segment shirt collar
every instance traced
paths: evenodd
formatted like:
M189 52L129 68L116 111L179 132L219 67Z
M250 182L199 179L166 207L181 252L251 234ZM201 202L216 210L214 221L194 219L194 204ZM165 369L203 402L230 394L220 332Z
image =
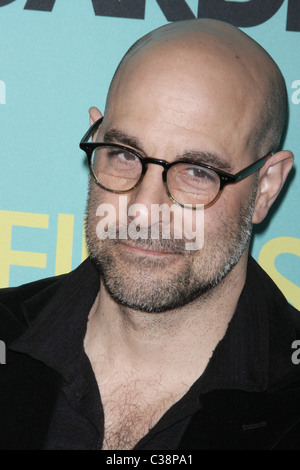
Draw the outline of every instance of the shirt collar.
M218 344L205 371L192 388L202 393L215 389L238 389L248 391L263 391L270 384L291 370L291 344L295 336L291 323L281 313L279 306L286 310L286 301L280 298L278 289L259 267L250 257L248 267L247 280L239 300L237 308L223 338ZM22 304L30 326L21 337L11 345L12 349L29 354L59 372L67 381L71 381L77 372L84 353L83 342L87 326L88 315L99 290L100 281L99 270L89 258L76 269L59 279L48 288L48 294L43 290ZM260 288L263 281L264 289Z
M83 342L87 326L88 315L99 290L100 282L99 272L94 263L88 257L80 266L70 273L63 276L47 288L25 301L22 305L29 327L21 337L10 345L12 349L29 354L59 372L67 381L71 381L77 371L83 356Z

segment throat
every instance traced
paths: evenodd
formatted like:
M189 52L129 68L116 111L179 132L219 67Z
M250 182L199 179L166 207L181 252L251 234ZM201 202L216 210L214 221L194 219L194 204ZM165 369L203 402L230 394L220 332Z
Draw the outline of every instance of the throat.
M103 449L118 450L132 450L136 445L174 404L183 397L194 383L203 373L218 343L224 336L236 306L235 304L216 302L213 309L209 304L200 306L191 303L183 309L155 314L121 309L110 297L105 295L102 289L102 297L98 296L90 313L85 341L85 349L91 363L98 385L104 411L105 428Z
M119 373L123 371L130 374L135 373L137 379L158 380L159 375L163 374L165 386L172 386L182 379L186 383L191 383L202 374L216 346L225 333L234 310L230 305L216 304L214 309L206 308L192 304L178 310L165 312L158 314L133 311L116 304L110 297L104 295L95 302L90 314L84 345L87 354L91 361L97 368L97 373L107 378L111 373Z

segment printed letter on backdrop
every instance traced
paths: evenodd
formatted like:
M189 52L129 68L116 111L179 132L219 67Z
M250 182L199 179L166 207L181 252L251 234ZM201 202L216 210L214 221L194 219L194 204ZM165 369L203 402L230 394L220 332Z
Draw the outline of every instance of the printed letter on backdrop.
M212 18L223 21L226 21L238 27L249 27L256 26L263 23L272 17L279 9L283 3L284 0L252 0L245 2L241 2L221 0L199 0L198 7L198 17L208 18Z

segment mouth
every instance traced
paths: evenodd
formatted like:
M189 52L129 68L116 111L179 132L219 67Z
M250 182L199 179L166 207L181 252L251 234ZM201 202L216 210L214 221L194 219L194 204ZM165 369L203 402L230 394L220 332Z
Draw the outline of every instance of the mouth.
M123 248L129 252L139 254L143 256L157 256L159 257L164 256L176 255L181 254L173 250L160 247L151 246L134 244L132 243L128 243L128 241L120 241L119 243L122 247Z

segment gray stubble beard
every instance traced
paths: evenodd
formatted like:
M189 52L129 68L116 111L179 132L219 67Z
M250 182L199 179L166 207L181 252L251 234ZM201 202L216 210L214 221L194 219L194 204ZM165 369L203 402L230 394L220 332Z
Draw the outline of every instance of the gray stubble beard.
M92 216L96 211L99 201L97 190L90 185L87 204L86 231L87 245L91 257L98 267L104 285L110 296L122 306L135 310L151 313L159 313L182 307L200 297L212 293L214 288L219 285L238 262L247 246L251 236L252 230L251 220L255 205L256 185L248 202L241 208L238 222L235 218L227 219L223 224L223 237L219 234L210 235L208 248L204 246L200 251L200 255L196 252L187 252L181 255L178 246L178 240L135 240L136 245L150 247L151 243L161 248L174 246L174 252L181 256L180 261L184 261L184 269L179 271L169 262L164 259L160 260L143 257L125 258L118 249L119 240L100 240L96 234L96 218Z

